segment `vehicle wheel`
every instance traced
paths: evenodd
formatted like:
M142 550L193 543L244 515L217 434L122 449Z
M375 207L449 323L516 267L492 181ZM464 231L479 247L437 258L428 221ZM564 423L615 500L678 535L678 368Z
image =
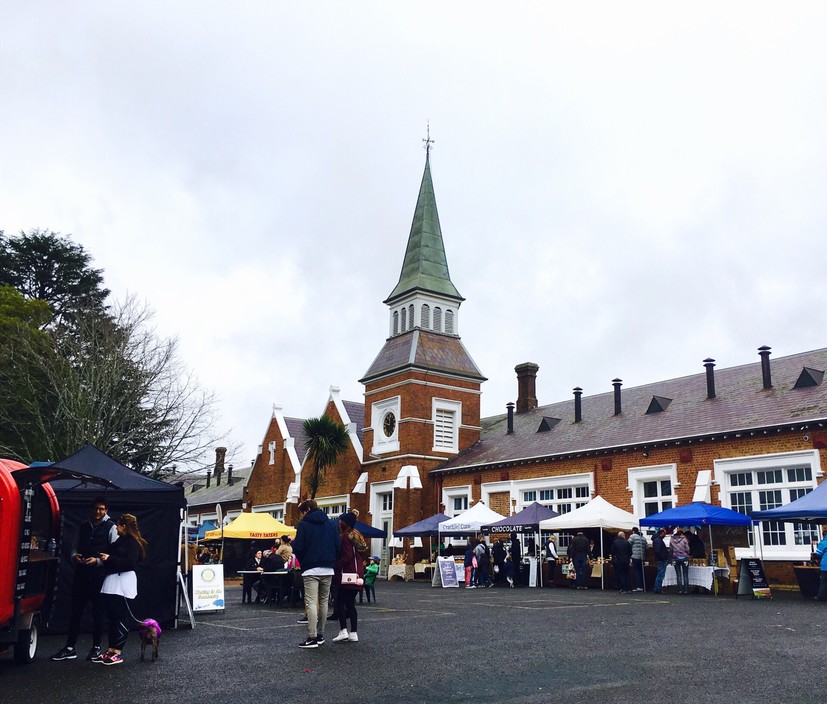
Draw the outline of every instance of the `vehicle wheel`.
M19 632L17 641L14 648L14 660L19 663L31 663L35 658L38 642L38 631L37 622L33 621L29 630Z

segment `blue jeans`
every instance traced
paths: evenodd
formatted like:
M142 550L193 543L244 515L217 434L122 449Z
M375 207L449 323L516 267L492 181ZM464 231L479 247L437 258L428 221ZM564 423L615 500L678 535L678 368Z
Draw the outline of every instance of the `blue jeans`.
M662 589L662 585L665 575L668 563L668 560L657 560L657 572L654 587L654 592L660 592Z
M676 573L677 586L678 588L678 593L688 593L688 579L689 563L688 559L674 559L674 566Z
M575 556L572 560L574 565L576 574L575 585L577 587L584 587L587 576L587 560L585 556Z

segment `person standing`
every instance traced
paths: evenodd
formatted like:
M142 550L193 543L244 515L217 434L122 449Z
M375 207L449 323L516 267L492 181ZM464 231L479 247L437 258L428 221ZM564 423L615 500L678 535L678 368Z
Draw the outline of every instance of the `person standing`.
M522 563L521 545L516 532L512 532L510 538L511 538L510 553L512 557L512 561L514 573L514 583L519 586L522 585L522 577L521 573Z
M118 534L115 524L108 515L106 501L99 497L92 502L90 519L80 526L73 542L70 560L75 569L71 595L70 617L66 645L51 657L54 662L78 658L75 646L79 635L83 613L87 603L91 603L93 619L92 646L86 659L91 660L100 655L105 611L101 594L101 589L105 576L100 554L107 551L110 545L117 540Z
M628 539L627 541L624 531L619 531L615 539L612 544L611 553L616 578L619 588L621 594L626 593L631 593L629 578L629 574L632 551L632 547Z
M376 556L371 556L367 565L365 568L365 579L364 590L367 603L371 603L371 595L373 598L373 602L376 603L375 580L379 572L379 560Z
M578 589L588 589L586 583L588 563L588 559L590 554L590 546L589 541L581 530L579 531L572 540L569 546L568 554L571 559L574 566L576 575L575 586Z
M351 512L346 512L339 517L339 530L341 542L341 554L335 565L335 579L338 584L337 596L340 631L338 635L332 639L334 643L358 642L358 617L355 601L357 595L361 590L362 585L359 581L364 582L364 570L362 554L367 553L367 543L359 531L355 529L356 515ZM348 582L343 579L344 574L356 575L357 582ZM346 628L349 620L350 629Z
M137 579L136 568L139 561L145 559L147 543L140 533L136 517L128 513L122 515L116 524L118 538L110 547L108 553L101 553L100 558L103 562L106 575L101 590L106 608L109 627L108 648L106 652L92 660L105 665L117 665L123 662L122 651L128 637L131 623L136 621L129 604L137 597Z
M632 574L630 581L630 585L633 591L645 591L645 577L644 566L645 554L648 546L646 539L640 532L639 527L633 527L631 535L628 540L631 546Z
M483 539L480 539L475 549L475 554L477 562L477 584L481 587L492 587L493 585L490 576L490 555L488 547Z
M670 541L670 550L676 574L677 585L679 594L688 594L688 578L690 547L682 529L678 528Z
M497 539L492 550L495 571L494 583L501 583L505 580L504 573L504 566L507 552L501 539Z
M662 586L668 564L669 556L669 551L665 543L664 537L666 532L662 527L653 538L653 551L657 566L657 572L653 591L656 593L662 593Z
M815 599L822 602L827 601L827 558L824 553L827 552L827 534L818 544L815 549L814 554L820 561L820 581L818 593Z
M556 547L556 542L554 536L550 535L545 544L545 558L548 568L548 575L546 585L546 587L553 587L555 586L554 582L558 555Z
M685 536L689 545L690 551L689 557L693 560L701 560L706 564L706 550L702 538L695 532L691 528L687 528L685 532ZM696 585L692 593L700 594L700 587Z
M324 627L327 616L328 600L336 562L341 555L342 545L336 522L330 520L313 499L301 503L298 508L300 519L292 548L303 568L303 575L305 614L307 620L308 636L298 647L307 649L320 647L324 642Z
M474 566L476 562L473 541L469 539L464 554L464 573L465 589L471 589L475 588L474 579Z
M262 550L256 550L245 565L244 569L246 573L243 575L242 588L242 604L252 602L252 590L254 586L260 579L260 573L264 570L261 564L262 558ZM261 599L258 593L260 589L256 589L257 595L255 602L260 603Z

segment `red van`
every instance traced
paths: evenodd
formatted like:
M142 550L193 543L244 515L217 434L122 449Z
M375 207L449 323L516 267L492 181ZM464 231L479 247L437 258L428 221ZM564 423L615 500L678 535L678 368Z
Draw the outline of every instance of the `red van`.
M58 474L45 468L28 467L12 460L0 459L0 654L13 647L15 661L29 663L35 658L38 642L38 626L46 621L55 590L59 560L60 532L60 511L56 494L46 481L57 478Z

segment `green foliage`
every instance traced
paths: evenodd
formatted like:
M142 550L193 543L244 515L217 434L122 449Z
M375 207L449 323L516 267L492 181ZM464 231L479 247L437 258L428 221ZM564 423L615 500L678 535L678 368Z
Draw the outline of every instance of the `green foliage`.
M103 277L100 269L91 268L91 257L82 246L71 242L70 238L47 230L33 229L28 232L22 232L16 237L7 237L0 230L0 285L12 286L29 299L45 301L50 305L56 322L64 322L80 312L90 310L103 311L105 298L109 295L109 290L102 287Z
M349 438L347 429L344 425L325 416L304 420L303 429L306 439L306 449L305 464L310 463L311 469L305 479L305 483L310 493L310 498L315 499L317 493L324 481L324 473L327 468L336 464L339 458L346 450L349 444Z

